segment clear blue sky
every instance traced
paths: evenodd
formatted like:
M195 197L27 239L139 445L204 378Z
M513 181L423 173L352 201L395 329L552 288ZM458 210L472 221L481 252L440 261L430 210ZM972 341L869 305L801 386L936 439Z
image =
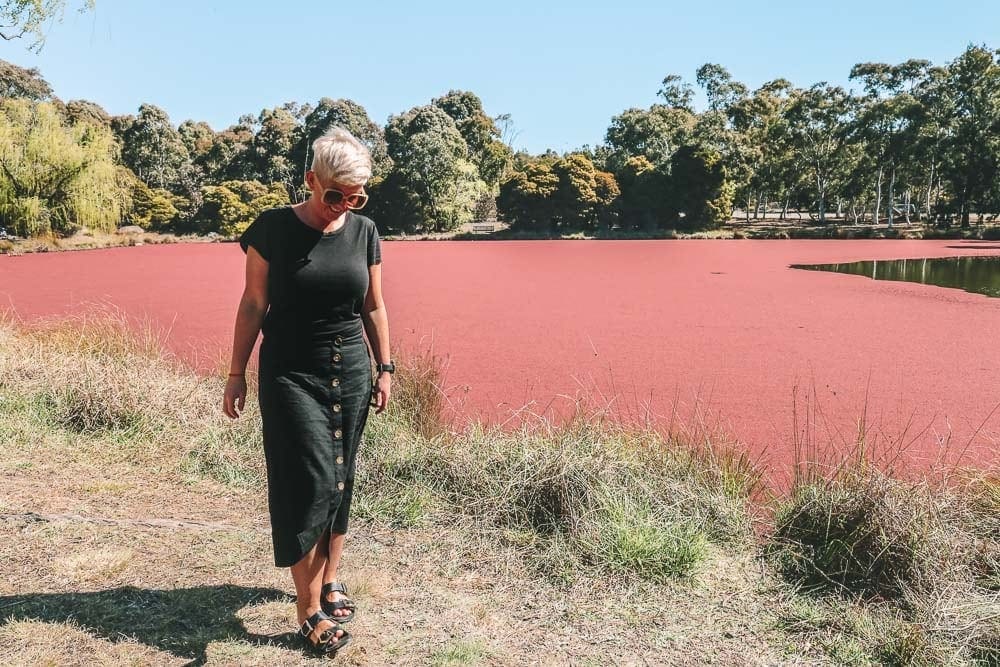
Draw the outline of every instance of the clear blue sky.
M449 0L280 3L226 0L176 0L169 2L98 0L96 12L80 15L70 12L48 31L48 41L40 56L27 51L25 42L0 43L0 58L40 69L61 99L92 99L114 114L134 113L141 102L151 102L166 110L175 124L190 117L222 130L243 115L288 101L313 102L324 96L349 98L363 105L376 123L453 89L471 90L483 99L487 114L511 113L518 133L514 146L536 152L549 148L564 151L601 142L611 117L629 107L651 105L664 75L678 72L693 83L697 66L716 61L752 88L779 76L803 87L822 80L845 85L851 65L867 61L896 62L921 57L942 65L973 43L1000 48L1000 0L839 0L835 2L698 0L686 2L527 0L483 3Z

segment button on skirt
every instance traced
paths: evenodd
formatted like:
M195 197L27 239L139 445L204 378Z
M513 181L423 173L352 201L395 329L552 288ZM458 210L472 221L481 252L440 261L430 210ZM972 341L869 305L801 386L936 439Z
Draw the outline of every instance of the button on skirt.
M265 336L259 351L259 401L262 417L268 488L268 497L275 565L281 567L293 566L328 532L346 534L354 480L356 457L369 411L373 383L370 354L360 327L306 341Z

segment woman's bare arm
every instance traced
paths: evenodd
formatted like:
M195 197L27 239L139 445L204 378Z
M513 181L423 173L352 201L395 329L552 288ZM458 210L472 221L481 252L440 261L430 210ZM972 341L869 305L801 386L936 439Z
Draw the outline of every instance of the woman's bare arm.
M229 417L236 418L245 405L246 387L244 373L268 308L267 281L269 264L252 246L247 249L245 288L238 307L234 332L232 354L224 401L223 410Z
M369 273L370 283L362 311L362 318L365 332L372 347L372 352L377 363L388 363L391 356L387 310L382 296L381 283L381 264L376 264L369 267ZM391 377L389 373L380 373L377 379L375 396L376 414L382 412L387 404L391 388Z

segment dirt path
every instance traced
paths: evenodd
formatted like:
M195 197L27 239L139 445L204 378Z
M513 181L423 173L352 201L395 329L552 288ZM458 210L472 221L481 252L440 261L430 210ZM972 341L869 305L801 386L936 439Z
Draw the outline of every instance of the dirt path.
M72 441L50 447L42 458L9 441L0 447L0 615L0 664L298 665L314 663L294 645L292 591L287 572L271 567L270 538L262 521L263 492L236 491L209 480L177 481L169 467L110 467L97 477ZM343 664L488 665L565 664L691 665L804 664L807 659L778 651L787 641L775 626L781 595L752 558L716 551L692 580L662 586L630 584L604 579L561 585L543 579L492 540L455 529L392 530L356 522L344 561L345 578L363 610L350 628L357 640L337 658Z

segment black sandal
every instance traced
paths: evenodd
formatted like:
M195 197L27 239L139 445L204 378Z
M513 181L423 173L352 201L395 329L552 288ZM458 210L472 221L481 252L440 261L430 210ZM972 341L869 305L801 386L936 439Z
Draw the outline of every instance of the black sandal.
M329 615L335 621L341 623L346 623L353 620L356 609L356 605L354 601L348 598L343 599L332 602L327 601L326 596L332 592L338 592L346 596L347 592L346 585L340 582L328 582L323 585L321 593L321 605L322 611ZM334 611L344 609L349 611L348 615L340 616L335 615Z
M334 654L350 642L351 636L336 620L320 610L307 619L299 629L298 634L309 649L316 653L323 655L329 655ZM318 634L316 643L312 641L310 637L318 625L318 624L326 620L333 622L334 626ZM338 630L344 632L339 638L335 635Z

